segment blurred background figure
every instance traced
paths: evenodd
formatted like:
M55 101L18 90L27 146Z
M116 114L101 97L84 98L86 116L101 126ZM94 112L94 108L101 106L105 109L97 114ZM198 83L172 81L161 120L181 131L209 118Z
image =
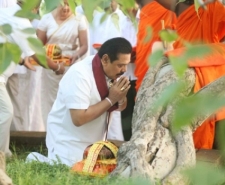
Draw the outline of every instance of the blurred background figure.
M7 89L13 104L14 114L11 126L11 131L45 131L45 126L41 118L41 101L40 97L41 81L42 66L35 66L36 71L27 70L24 66L17 65L16 69L13 74L8 80L7 85ZM35 29L37 28L39 21L39 8L41 1L40 0L32 11L32 13L36 14L37 18L30 20L33 27ZM23 1L18 1L17 4L22 7Z
M84 55L88 51L87 32L87 26L85 18L83 15L75 15L71 10L66 0L51 12L44 15L41 19L38 25L37 34L38 38L42 41L44 45L55 44L59 46L62 51L62 57L70 58L70 63L67 63L68 67L74 63L79 61ZM42 84L41 99L41 105L42 115L44 123L46 123L48 114L51 108L56 97L59 82L62 77L57 76L47 69L43 69L42 74L42 78L41 86Z
M0 26L7 24L11 26L12 32L8 34L1 32L0 41L2 44L9 43L14 44L18 46L21 52L16 55L16 54L10 59L7 67L4 71L0 76L0 151L3 151L7 156L11 156L11 153L9 149L10 128L14 113L14 109L11 98L16 97L20 89L18 88L19 82L17 78L15 78L14 89L12 88L15 93L10 97L8 92L6 88L6 84L8 80L13 74L18 60L20 65L25 65L28 69L35 70L35 68L31 65L29 61L31 56L37 63L41 64L34 51L27 40L29 38L38 39L34 33L24 33L23 30L26 29L32 29L32 26L29 20L27 19L14 16L15 13L21 9L16 0L0 0ZM48 68L53 70L57 74L63 74L65 69L62 64L60 71L56 71L59 65L55 63L47 57L47 64ZM3 56L0 64L2 64L8 59ZM8 50L9 54L14 54L15 51ZM25 91L24 96L27 95Z

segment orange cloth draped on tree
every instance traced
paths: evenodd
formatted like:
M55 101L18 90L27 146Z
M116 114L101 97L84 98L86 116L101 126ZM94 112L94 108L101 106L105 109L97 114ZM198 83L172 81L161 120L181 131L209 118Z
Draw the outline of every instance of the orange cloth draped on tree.
M135 74L137 78L136 85L136 90L137 92L147 71L149 67L148 60L148 58L151 53L152 46L155 41L159 41L160 40L159 35L159 31L163 29L162 28L161 20L164 20L165 28L174 28L174 27L176 23L176 15L172 12L168 10L163 7L158 3L154 1L142 7L140 14L140 20L138 30L137 38L136 57L135 66L136 64L135 70ZM151 35L151 31L152 29L152 33Z
M211 53L210 51L210 56L204 56L203 59L194 59L189 61L189 66L195 68L196 76L196 81L194 89L194 92L196 92L206 85L224 75L225 75L225 45L218 42L225 36L225 8L220 2L216 1L216 2L208 4L206 10L200 8L197 14L193 5L186 10L178 17L177 26L177 32L181 39L183 39L188 42L205 44L210 43L216 43L211 45L213 48ZM211 149L213 145L214 138L215 132L215 122L222 119L225 119L225 110L220 110L217 114L212 116L207 120L197 129L193 135L195 147L198 148ZM178 41L174 43L174 49L178 48L183 47L182 41L178 39ZM184 48L179 49L168 53L172 53L178 56Z

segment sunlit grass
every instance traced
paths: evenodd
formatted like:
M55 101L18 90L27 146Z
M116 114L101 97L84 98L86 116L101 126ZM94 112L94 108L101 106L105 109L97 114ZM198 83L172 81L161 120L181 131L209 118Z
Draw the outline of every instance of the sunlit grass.
M37 161L26 163L25 160L27 155L31 152L35 151L41 153L45 155L47 154L46 148L42 146L34 147L28 147L20 146L19 148L12 144L11 148L13 155L12 157L7 159L7 174L12 178L14 185L104 185L112 185L116 184L127 185L140 185L140 181L144 185L150 184L147 181L138 179L134 180L128 179L124 179L116 180L104 178L96 178L83 176L75 174L71 172L70 168L65 165L61 164L50 165L45 163L35 162Z
M78 175L73 173L68 166L61 164L50 165L45 163L36 162L32 162L26 163L25 160L28 154L35 151L44 155L48 154L46 148L42 145L34 147L24 146L17 147L12 144L11 148L13 155L12 157L7 159L7 174L12 178L14 185L116 185L150 185L149 181L142 179L118 179L96 178ZM196 167L187 171L185 173L190 180L190 185L218 185L225 185L225 168L217 164L201 163L197 163ZM159 181L155 185L160 185Z

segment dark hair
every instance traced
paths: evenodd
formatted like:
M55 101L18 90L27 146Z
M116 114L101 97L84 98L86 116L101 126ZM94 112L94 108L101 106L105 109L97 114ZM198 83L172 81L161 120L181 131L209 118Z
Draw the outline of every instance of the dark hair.
M130 54L132 51L132 47L129 41L124 38L120 37L118 37L110 39L103 43L98 52L99 57L102 58L103 55L106 54L108 55L111 62L112 62L118 59L118 54Z

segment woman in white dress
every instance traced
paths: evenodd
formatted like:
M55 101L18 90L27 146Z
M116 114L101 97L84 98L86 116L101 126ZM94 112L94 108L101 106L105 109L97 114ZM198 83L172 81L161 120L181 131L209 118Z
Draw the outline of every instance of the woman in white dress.
M64 3L59 5L58 7L51 12L43 16L39 23L37 31L37 35L43 43L44 45L49 44L57 44L61 48L63 57L68 57L71 59L71 63L68 65L71 65L79 60L86 53L88 48L87 39L87 26L85 18L83 15L74 15L71 10L68 4L67 0L64 0ZM42 116L44 123L46 123L48 114L53 104L57 94L58 86L60 80L61 80L62 76L57 76L47 69L43 69L42 75L42 79L41 86L42 84L41 98L41 102Z

